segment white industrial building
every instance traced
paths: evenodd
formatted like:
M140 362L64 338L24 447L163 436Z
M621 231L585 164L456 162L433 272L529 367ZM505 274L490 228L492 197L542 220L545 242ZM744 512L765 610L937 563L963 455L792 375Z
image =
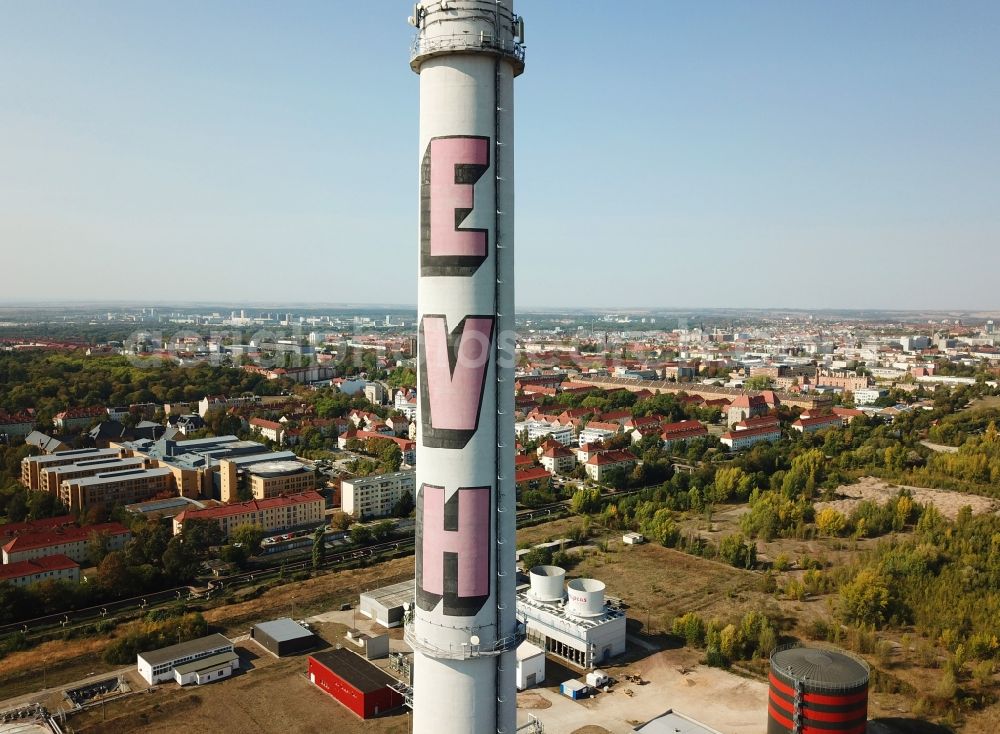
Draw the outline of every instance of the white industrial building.
M548 653L558 656L582 668L591 669L626 651L626 618L624 612L605 603L605 583L594 579L575 579L565 584L565 570L555 566L537 566L529 571L530 584L527 589L519 591L517 599L517 615L526 623L526 639Z
M407 610L411 608L415 599L415 581L412 579L365 592L360 595L358 609L360 613L386 628L402 626L405 620Z
M212 680L229 675L239 664L232 641L220 634L214 634L161 649L140 653L137 657L137 666L140 676L150 685L173 679L200 682L207 682L207 678L227 664L230 668L228 673L211 677ZM174 674L180 670L180 679ZM199 673L203 680L198 681Z
M516 684L518 690L524 690L544 682L545 676L545 650L525 640L518 647L516 651L517 666L516 671Z

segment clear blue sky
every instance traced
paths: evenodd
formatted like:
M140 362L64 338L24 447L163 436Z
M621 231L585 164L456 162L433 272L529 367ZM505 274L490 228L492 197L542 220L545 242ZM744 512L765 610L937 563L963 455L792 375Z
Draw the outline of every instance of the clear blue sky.
M516 8L527 18L528 70L517 82L518 304L524 306L1000 308L1000 2L846 1L721 2L520 0ZM418 78L408 69L409 3L398 0L287 2L0 1L0 300L122 299L414 303L416 270Z

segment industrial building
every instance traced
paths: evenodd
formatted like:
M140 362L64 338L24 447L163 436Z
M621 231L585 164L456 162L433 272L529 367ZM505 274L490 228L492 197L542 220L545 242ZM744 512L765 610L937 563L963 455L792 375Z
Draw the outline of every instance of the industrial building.
M391 515L394 506L407 492L415 499L415 473L410 470L343 480L341 486L341 505L344 512L356 518L376 518Z
M137 657L138 674L151 685L175 678L175 669L200 660L205 667L194 669L207 671L217 665L216 656L234 652L234 644L222 634L213 634L202 638L192 640L156 650L140 653ZM229 664L234 668L238 668L238 658ZM184 675L190 675L192 670L186 667Z
M633 732L640 734L721 734L720 732L676 711L669 710L662 715L634 729Z
M545 650L525 640L518 647L516 653L517 666L516 675L516 685L518 690L524 690L544 682L545 676Z
M250 636L262 647L278 657L299 653L314 647L317 642L316 636L308 629L288 618L283 618L258 624L251 629Z
M183 686L191 684L201 685L229 677L239 668L239 662L238 655L233 651L221 653L197 660L178 666L174 670L174 679L179 685Z
M361 718L368 719L398 708L404 704L403 696L391 688L397 681L379 668L347 649L339 648L310 655L308 662L308 679Z
M530 587L519 591L517 598L517 613L526 623L527 640L548 652L584 669L593 668L626 651L626 618L624 612L605 603L604 583L594 579L575 579L564 585L566 572L557 566L536 566L529 571Z
M770 662L768 716L767 734L793 734L818 730L848 734L865 734L867 726L869 667L864 661L839 651L801 647L791 647L778 650L772 654Z
M359 599L358 611L382 626L388 628L403 626L407 609L412 607L415 596L415 583L413 579L362 593Z

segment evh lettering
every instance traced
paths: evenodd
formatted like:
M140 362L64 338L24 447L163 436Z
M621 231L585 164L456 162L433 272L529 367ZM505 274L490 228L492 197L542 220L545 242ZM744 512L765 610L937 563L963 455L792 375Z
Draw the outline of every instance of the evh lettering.
M481 136L445 136L431 139L422 160L420 222L421 244L421 275L426 276L468 276L475 273L488 256L489 236L487 229L461 227L474 209L474 186L490 167L490 138Z
M416 603L422 610L432 611L443 598L443 615L475 617L490 596L490 555L491 487L464 487L457 490L445 502L445 488L424 483L419 489L416 506Z
M462 449L468 444L478 427L492 345L495 316L468 316L461 321L452 332L448 333L446 317L442 315L424 315L419 328L418 366L422 446L434 448Z

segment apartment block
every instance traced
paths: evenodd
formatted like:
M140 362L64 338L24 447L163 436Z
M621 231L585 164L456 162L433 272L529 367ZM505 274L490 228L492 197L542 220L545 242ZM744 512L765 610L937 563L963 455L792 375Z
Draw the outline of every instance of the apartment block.
M412 470L343 480L341 487L341 502L343 511L356 518L369 518L389 516L393 507L408 491L415 499L415 474Z

